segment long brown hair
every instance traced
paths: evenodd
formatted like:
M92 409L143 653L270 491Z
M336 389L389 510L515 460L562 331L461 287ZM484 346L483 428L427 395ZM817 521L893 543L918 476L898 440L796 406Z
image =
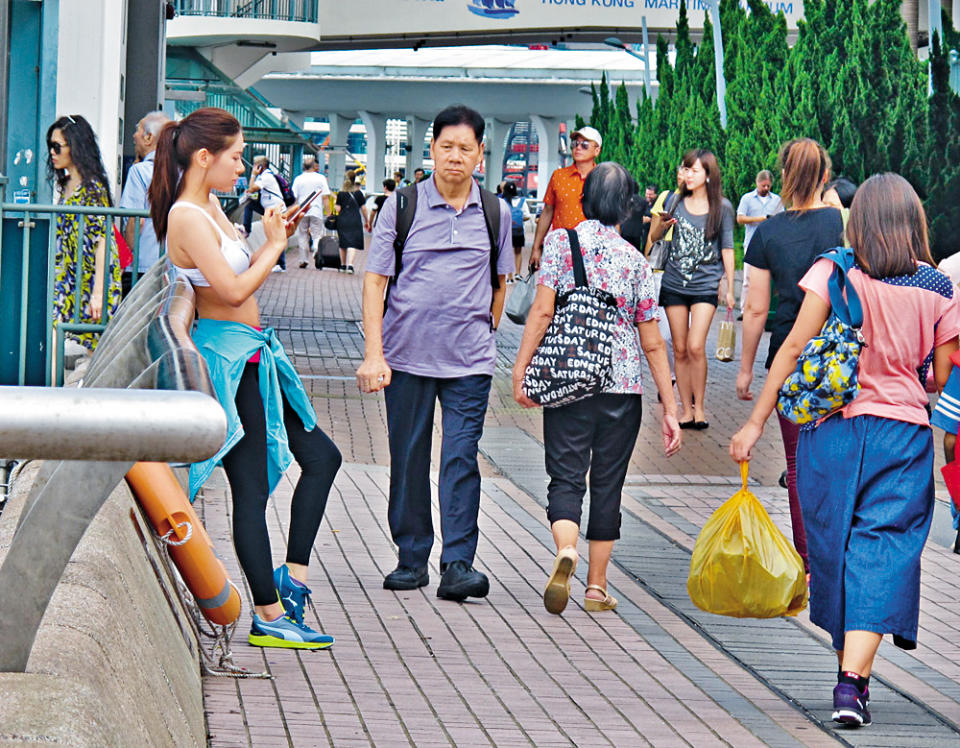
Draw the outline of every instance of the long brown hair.
M825 149L815 140L808 138L795 138L784 144L780 150L778 158L783 176L781 198L785 207L792 209L797 205L810 204L817 195L832 167L831 161Z
M713 152L707 149L690 149L683 156L682 167L691 168L698 159L701 163L707 176L706 190L708 199L708 214L705 229L704 238L710 240L717 236L721 225L723 208L722 177L719 164ZM681 187L680 198L685 198L692 193L684 183Z
M204 148L214 155L221 153L241 131L240 124L232 115L220 108L208 107L196 110L181 121L168 123L161 131L156 150L154 172L148 195L152 222L158 238L162 242L166 235L168 227L168 212L179 196L183 187L182 177L189 167L194 153Z
M934 264L930 253L926 217L921 201L912 187L902 176L894 173L885 173L872 176L858 189L852 203L846 232L858 263L865 272L877 279L915 273L917 261Z

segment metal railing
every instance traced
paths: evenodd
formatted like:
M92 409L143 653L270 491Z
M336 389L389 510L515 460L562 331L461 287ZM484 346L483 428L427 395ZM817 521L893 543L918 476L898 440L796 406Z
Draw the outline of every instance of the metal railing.
M226 430L226 416L216 399L206 365L189 336L194 316L193 288L165 262L158 262L131 292L107 328L95 352L81 389L14 387L0 388L0 456L61 461L44 463L27 499L0 574L0 672L24 672L41 621L70 557L93 519L135 460L193 462L211 457L223 443Z
M0 253L11 251L10 242L4 243L4 233L11 228L8 219L15 220L17 228L22 230L20 241L20 284L18 384L26 384L27 347L41 344L45 357L45 384L62 384L64 339L65 333L102 333L111 319L107 302L113 266L119 261L117 245L113 230L103 230L106 246L102 304L103 316L100 323L95 324L82 321L83 246L88 224L99 217L107 225L122 229L122 219L149 217L147 211L95 206L24 204L1 202L0 207ZM55 324L54 289L57 267L57 218L61 215L78 215L76 257L72 268L66 270L73 273L74 290L72 319ZM29 298L32 294L36 265L30 258L37 249L32 245L36 232L46 233L46 315L42 344L30 333L27 318ZM130 269L132 284L139 279L140 221L134 220L133 262Z
M319 0L176 0L175 7L177 14L188 16L205 16L247 18L316 23L319 15Z

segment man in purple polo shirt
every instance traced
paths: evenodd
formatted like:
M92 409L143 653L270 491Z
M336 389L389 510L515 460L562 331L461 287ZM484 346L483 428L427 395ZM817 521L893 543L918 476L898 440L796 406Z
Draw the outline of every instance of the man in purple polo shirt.
M402 271L391 288L385 314L384 293L395 272L397 197L392 194L384 204L370 244L363 286L365 358L356 375L361 392L385 391L391 470L388 516L392 536L399 549L399 566L384 578L384 589L407 590L428 585L428 561L434 538L429 474L435 403L439 399L442 415L442 440L439 494L443 547L440 560L441 579L437 597L454 600L486 596L490 587L486 576L472 567L477 545L480 483L477 455L496 359L495 330L500 320L505 294L505 275L512 271L511 219L508 207L500 200L497 270L499 285L494 290L491 275L491 244L477 183L471 178L483 155L484 120L475 110L460 106L447 108L435 118L430 149L435 165L432 175L417 185L416 213L402 254Z

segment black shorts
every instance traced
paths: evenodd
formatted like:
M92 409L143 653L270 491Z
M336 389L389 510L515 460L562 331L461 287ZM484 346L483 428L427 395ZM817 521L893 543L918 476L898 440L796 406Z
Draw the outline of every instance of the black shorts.
M663 307L678 306L686 306L689 310L694 304L701 303L705 303L710 304L716 308L718 305L718 294L685 294L671 291L665 288L661 288L659 300L659 305Z
M522 249L525 244L525 235L523 230L514 228L512 231L512 241L514 249Z

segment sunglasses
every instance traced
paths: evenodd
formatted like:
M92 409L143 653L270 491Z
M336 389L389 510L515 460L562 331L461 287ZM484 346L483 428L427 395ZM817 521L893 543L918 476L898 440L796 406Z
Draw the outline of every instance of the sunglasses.
M573 148L582 148L587 149L593 144L592 141L585 140L581 140L574 140L571 144Z
M63 148L70 147L66 144L55 141L48 141L47 145L49 151L52 151L55 155L60 155Z

